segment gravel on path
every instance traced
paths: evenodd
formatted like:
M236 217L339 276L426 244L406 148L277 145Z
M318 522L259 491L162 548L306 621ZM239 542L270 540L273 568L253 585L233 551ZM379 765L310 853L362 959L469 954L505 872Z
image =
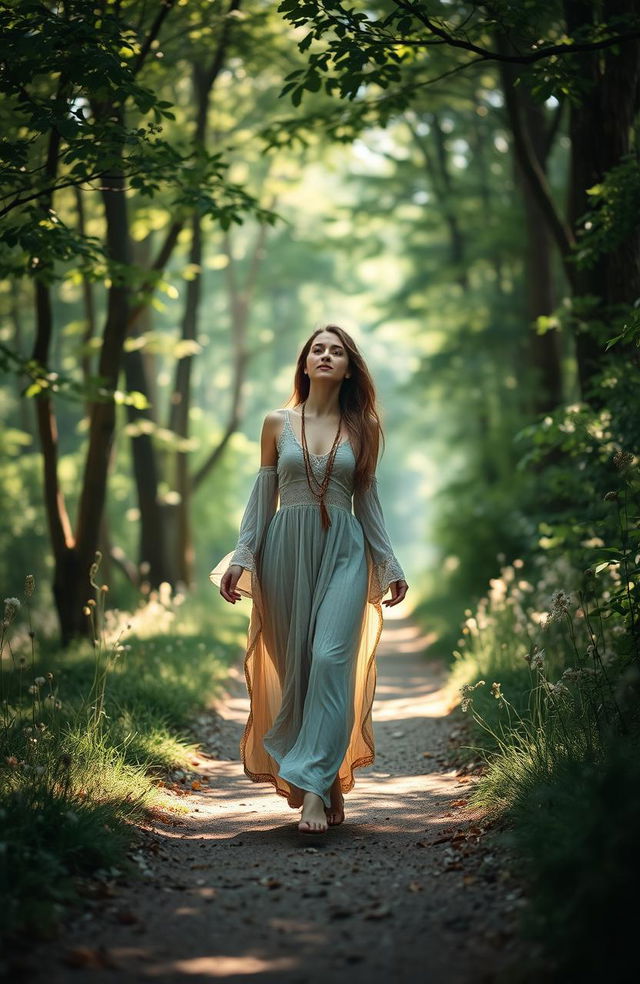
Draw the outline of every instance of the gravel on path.
M319 838L303 838L297 831L298 814L266 784L255 784L245 777L239 759L239 740L248 715L248 702L241 667L231 672L227 694L194 725L202 746L190 773L175 773L168 787L189 812L181 815L159 813L141 832L141 843L130 855L140 874L113 875L89 886L85 907L68 918L59 939L37 947L27 968L34 984L156 981L160 984L255 981L259 984L379 984L487 984L509 980L522 946L513 931L525 898L509 870L509 858L500 841L466 805L475 776L456 769L449 760L461 730L444 697L445 668L424 654L429 642L412 621L392 609L385 612L385 627L377 656L378 680L373 715L376 740L376 763L356 772L356 786L345 798L346 822Z

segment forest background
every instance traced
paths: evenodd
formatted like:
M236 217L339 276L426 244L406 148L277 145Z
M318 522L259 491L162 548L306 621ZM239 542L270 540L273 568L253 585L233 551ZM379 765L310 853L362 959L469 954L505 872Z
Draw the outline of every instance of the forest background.
M607 913L616 937L624 923L626 832L640 805L621 794L615 842L601 836L617 800L604 811L600 788L613 768L626 790L637 776L638 601L638 358L640 278L638 135L640 14L637 2L358 3L176 0L53 4L1 2L0 317L3 428L0 470L0 570L6 595L24 595L37 628L38 649L11 598L3 634L3 712L6 807L19 830L25 780L41 774L47 808L81 816L91 843L92 810L110 801L117 830L126 782L146 783L150 768L180 759L186 712L218 683L242 636L243 617L223 610L206 574L232 546L258 461L260 419L290 396L294 359L310 331L332 321L354 332L377 380L388 444L378 471L389 532L411 586L416 616L433 635L433 652L452 661L452 686L460 686L492 765L484 787L485 805L514 822L541 902L536 931L555 944L560 967L580 952L586 973L610 965L611 954L584 948L585 912ZM99 744L112 782L114 748L122 770L116 792L87 794L87 768ZM550 931L547 902L569 877L584 885ZM70 858L64 836L48 862L68 874L96 863L87 853ZM154 690L157 714L150 723L147 697L154 678L186 691L174 701ZM71 730L47 718L49 745L33 729L45 723L45 689ZM546 855L533 850L545 823L564 833ZM594 825L579 839L570 833L585 804ZM15 925L22 925L29 904L16 901ZM137 704L123 697L138 674ZM133 621L129 653L118 640ZM179 656L167 649L171 634L181 641ZM581 790L559 805L558 789ZM94 744L86 746L87 713Z

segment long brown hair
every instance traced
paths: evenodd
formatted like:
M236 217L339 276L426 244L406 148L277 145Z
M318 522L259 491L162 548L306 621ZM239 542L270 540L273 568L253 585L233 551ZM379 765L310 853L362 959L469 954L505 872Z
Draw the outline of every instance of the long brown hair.
M301 350L296 366L293 391L287 403L297 407L306 400L310 390L310 379L305 373L306 360L315 337L322 332L331 332L339 338L348 355L350 377L343 380L339 394L339 401L345 424L352 441L352 446L356 455L356 466L354 476L355 489L366 489L375 475L381 438L384 447L384 435L376 405L376 392L374 383L365 362L352 337L343 328L330 324L313 332Z

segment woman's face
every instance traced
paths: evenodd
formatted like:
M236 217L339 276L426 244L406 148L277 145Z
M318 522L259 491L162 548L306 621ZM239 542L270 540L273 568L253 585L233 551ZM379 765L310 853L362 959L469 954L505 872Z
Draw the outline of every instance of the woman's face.
M305 367L310 379L318 379L325 376L341 381L349 371L349 360L347 351L337 335L329 331L324 331L316 335L311 345L306 361Z

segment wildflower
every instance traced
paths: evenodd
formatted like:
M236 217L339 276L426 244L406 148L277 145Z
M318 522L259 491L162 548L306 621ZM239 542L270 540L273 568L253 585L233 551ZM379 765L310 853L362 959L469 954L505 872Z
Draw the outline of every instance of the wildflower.
M613 463L619 471L624 471L627 467L631 465L634 459L633 454L620 448L613 456Z
M460 705L462 712L467 712L469 708L472 704L472 699L467 697L462 700Z
M38 688L35 684L30 686L29 685L28 691L30 694L34 695L38 693Z
M608 491L604 496L604 501L617 501L619 497L619 493L616 491Z
M555 593L552 598L552 612L557 611L561 614L566 614L569 610L570 596L561 590Z
M580 670L572 668L567 668L563 673L562 680L577 681L580 677Z
M549 694L555 698L562 698L570 696L570 692L568 688L561 682L554 684L548 684Z
M7 625L13 620L20 608L20 600L14 597L4 598L4 604L5 608L4 613L4 619Z
M17 768L19 764L18 759L14 756L6 756L5 760L7 764L10 768Z
M91 613L91 608L87 606L84 606L83 609L83 613L85 616L89 616Z
M34 679L35 684L39 687L44 686L46 682L45 677L39 676Z
M56 699L54 705L55 710L60 710L62 707L62 702L58 699Z
M18 665L22 667L26 665L27 664L27 660L26 656L22 655L18 657Z
M501 684L498 682L493 682L491 686L491 692L493 697L499 700L505 699L501 691Z
M557 620L569 615L570 609L570 596L560 589L552 596L551 603L551 608L546 619L545 627Z
M54 677L53 673L47 671L46 678L48 681L52 681Z
M543 669L545 654L545 649L540 650L537 644L533 644L530 650L523 657L529 665L531 669Z
M35 579L33 575L27 575L25 579L25 583L24 592L26 597L31 597L35 589Z

